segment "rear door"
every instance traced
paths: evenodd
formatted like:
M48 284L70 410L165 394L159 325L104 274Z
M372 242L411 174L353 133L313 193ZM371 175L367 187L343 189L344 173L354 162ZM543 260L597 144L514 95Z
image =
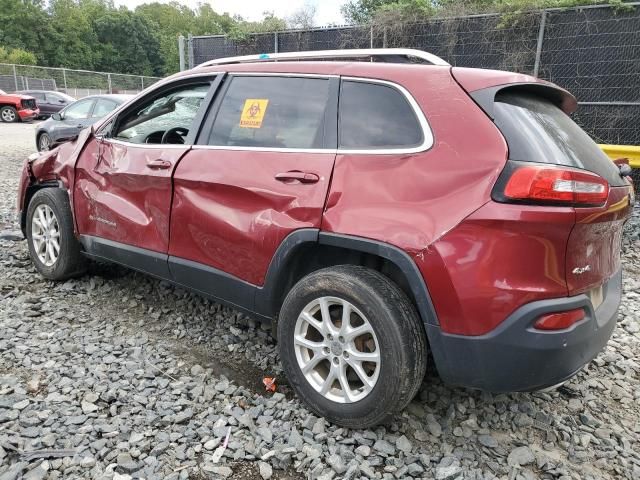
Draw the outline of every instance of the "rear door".
M60 95L50 92L45 92L45 98L46 112L48 116L59 111L65 107L69 102L68 100Z
M191 147L194 136L193 125L199 125L203 114L201 110L203 101L210 89L212 78L199 77L176 82L149 94L133 104L107 125L89 143L77 163L74 201L78 229L86 249L90 252L160 276L167 276L166 257L169 241L169 219L172 196L171 176L178 162Z
M302 228L319 228L335 157L338 77L291 76L267 74L247 75L238 74L227 77L212 107L196 145L181 161L174 174L174 193L171 219L170 268L176 280L217 296L215 280L222 272L254 285L262 285L269 264L277 248L289 233ZM234 302L234 294L230 292L225 300Z

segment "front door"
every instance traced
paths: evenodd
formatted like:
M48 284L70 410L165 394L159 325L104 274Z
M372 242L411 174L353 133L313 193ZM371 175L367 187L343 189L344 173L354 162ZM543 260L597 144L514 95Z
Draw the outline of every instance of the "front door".
M133 104L100 131L85 149L77 163L74 201L78 228L82 241L89 253L127 264L132 267L162 276L166 274L166 257L169 240L169 218L172 193L171 176L177 164L190 148L190 131L210 86L209 79L199 78L197 81L164 88L159 92L152 92Z
M242 288L222 288L223 292L215 290L222 284L262 286L270 262L277 248L289 233L300 228L319 228L335 158L336 138L337 78L266 75L237 75L227 77L209 115L197 144L182 160L175 171L169 254L171 272L177 281L233 303L247 305L246 299L240 297Z
M52 141L76 137L80 131L94 123L91 114L95 101L95 97L89 97L80 100L70 105L61 112L61 119L55 122L51 131Z

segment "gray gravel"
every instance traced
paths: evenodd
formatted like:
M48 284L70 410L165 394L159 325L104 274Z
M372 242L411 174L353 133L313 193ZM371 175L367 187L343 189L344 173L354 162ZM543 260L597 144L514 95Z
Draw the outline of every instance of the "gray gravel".
M96 265L81 279L56 284L42 279L30 264L25 241L15 241L15 193L22 160L33 151L33 125L0 125L0 296L0 480L58 478L124 479L293 478L330 479L344 478L527 479L640 479L640 321L640 209L628 227L624 255L624 297L619 324L607 349L562 388L547 393L494 395L446 387L431 368L416 400L387 426L369 430L349 430L332 426L310 414L290 392L282 376L275 344L266 325L260 325L241 314L155 280L116 267ZM263 375L278 376L278 393L267 394L261 385ZM230 431L228 446L221 456L219 448Z

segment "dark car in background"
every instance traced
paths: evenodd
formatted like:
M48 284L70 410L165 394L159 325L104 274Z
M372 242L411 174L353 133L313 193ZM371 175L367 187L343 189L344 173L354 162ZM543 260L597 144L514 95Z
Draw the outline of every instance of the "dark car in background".
M38 125L36 129L36 144L39 151L49 150L51 146L64 140L76 137L81 130L89 126L115 109L121 104L133 97L132 95L105 94L86 97L68 105L58 113L52 114L50 118Z
M45 118L49 117L53 114L58 112L69 104L74 102L76 99L62 92L43 90L23 90L15 93L17 93L34 97L40 110L40 117Z

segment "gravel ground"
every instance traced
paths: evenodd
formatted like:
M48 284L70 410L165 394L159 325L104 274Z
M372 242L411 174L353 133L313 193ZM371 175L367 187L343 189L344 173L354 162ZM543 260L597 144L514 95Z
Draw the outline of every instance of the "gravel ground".
M25 241L17 241L14 206L19 172L24 158L33 151L33 125L0 125L0 163L2 167L0 198L0 480L23 478L162 479L256 478L293 479L371 478L502 479L640 479L640 322L640 209L627 229L624 253L625 293L618 326L606 350L563 387L546 393L494 395L443 386L432 367L416 400L389 424L372 430L349 430L332 426L310 414L290 392L283 379L275 344L266 325L257 324L243 315L161 282L117 267L96 265L81 279L60 283L45 282L30 264ZM260 382L265 375L278 377L278 393L266 393ZM222 457L215 453L229 431L230 439Z

